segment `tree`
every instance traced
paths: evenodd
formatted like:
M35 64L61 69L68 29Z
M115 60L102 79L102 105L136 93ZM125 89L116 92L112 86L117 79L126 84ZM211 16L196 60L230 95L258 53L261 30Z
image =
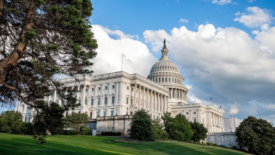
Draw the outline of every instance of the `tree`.
M235 133L237 137L237 140L236 140L241 147L245 147L248 148L249 152L257 154L266 155L274 154L275 152L275 129L272 125L272 124L263 119L258 119L252 116L247 117L249 118L244 119L242 123L237 128Z
M153 130L155 139L163 140L167 140L169 136L163 129L163 125L161 124L161 120L157 118L158 119L156 119L152 121L153 123Z
M200 140L204 140L207 136L207 130L203 125L203 124L196 122L189 122L191 126L193 133L193 135L191 139L195 142L199 142Z
M130 136L135 139L142 140L152 141L155 140L154 134L153 131L152 121L148 113L143 109L136 111L133 116L132 123L131 121L129 132L130 130Z
M65 126L68 127L74 128L76 131L80 131L81 126L83 126L87 125L87 123L89 120L89 118L87 114L85 113L73 113L71 114L66 116L65 121Z
M22 114L19 112L9 111L5 111L1 113L0 118L0 131L9 132L17 132L17 128L20 124L22 121Z
M176 140L181 141L185 141L189 142L191 139L193 135L193 132L190 124L186 119L184 115L180 114L179 114L174 118L172 118L170 113L166 112L168 113L164 113L164 116L163 114L162 118L164 122L165 130L169 135L170 138Z
M52 102L50 104L46 104L44 101L44 103L39 105L37 112L36 110L36 115L34 118L34 126L33 124L34 132L34 138L38 139L38 144L42 144L45 143L45 137L48 133L47 132L54 134L58 132L58 129L62 129L63 130L64 123L63 122L63 115L65 111L63 108L56 103Z
M54 75L61 74L69 76L92 73L92 71L88 68L94 64L89 61L96 56L96 52L97 44L90 29L89 17L92 15L91 11L93 10L92 3L88 0L0 0L0 91L0 102L3 104L12 104L17 97L31 107L38 108L40 104L44 104L44 97L51 94L52 90L56 90L64 104L66 100L65 108L74 106L76 100L69 100L70 93L66 95L62 93L62 85L58 82L54 81Z

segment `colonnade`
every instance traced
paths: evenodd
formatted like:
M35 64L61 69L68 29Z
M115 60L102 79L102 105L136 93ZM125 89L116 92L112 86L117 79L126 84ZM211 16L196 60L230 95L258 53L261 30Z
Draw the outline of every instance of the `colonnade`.
M131 105L134 106L138 107L138 109L142 109L141 108L149 110L149 111L161 113L168 111L168 96L167 96L145 86L143 86L139 84L133 84L131 87L131 97L130 95L131 101Z
M187 91L182 89L176 88L169 88L169 98L173 98L187 100Z
M175 83L182 84L183 82L180 78L168 77L153 77L149 79L153 81L153 82L160 83Z

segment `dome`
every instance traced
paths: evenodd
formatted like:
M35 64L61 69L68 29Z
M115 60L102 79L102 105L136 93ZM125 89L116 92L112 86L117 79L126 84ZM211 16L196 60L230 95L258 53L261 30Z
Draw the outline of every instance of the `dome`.
M170 60L165 60L161 59L161 60L155 63L152 67L150 71L150 75L151 74L159 72L174 72L180 74L180 71L177 65L169 59Z
M177 65L169 59L168 54L169 51L166 46L166 40L164 40L164 45L162 51L161 49L162 55L162 56L160 60L153 65L147 78L155 82L162 84L175 83L179 84L183 84L184 80L184 79L180 73L180 71Z

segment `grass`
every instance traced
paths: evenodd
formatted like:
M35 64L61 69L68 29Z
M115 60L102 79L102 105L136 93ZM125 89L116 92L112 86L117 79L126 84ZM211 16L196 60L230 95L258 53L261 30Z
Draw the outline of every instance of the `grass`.
M0 133L0 154L2 155L25 154L23 155L40 154L53 154L60 155L64 154L69 155L77 154L78 155L82 154L97 155L103 154L109 155L118 154L125 155L129 154L150 155L156 154L158 155L171 154L194 155L242 155L247 154L235 150L212 146L205 146L181 142L172 141L168 142L151 142L133 143L129 143L113 141L118 138L112 137L108 137L80 136L67 136L63 135L53 136L47 136L47 143L41 146L36 144L36 140L31 137L33 136L28 136L12 134Z

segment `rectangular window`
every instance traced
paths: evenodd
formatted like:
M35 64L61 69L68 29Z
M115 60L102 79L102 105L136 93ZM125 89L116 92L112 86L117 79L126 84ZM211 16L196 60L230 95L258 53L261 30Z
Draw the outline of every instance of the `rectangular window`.
M193 113L196 114L196 112Z
M25 117L25 122L27 122L27 117Z
M85 105L87 105L87 99L85 99Z
M105 90L109 89L107 88L109 87L105 86Z
M94 91L94 88L92 88L92 91Z
M93 99L91 99L91 106L93 106Z
M76 97L77 96L77 92L74 92L74 96Z
M88 89L86 89L86 92L88 92Z
M79 93L81 93L81 90L79 90Z
M196 119L194 119L194 122L196 122Z
M98 98L98 107L100 107L100 98Z
M81 100L79 100L79 104L81 104Z
M107 97L105 97L105 106L107 106L107 101L108 103Z
M112 97L112 102L113 106L115 102L115 97L113 95Z
M131 105L133 105L133 99L131 99Z
M129 90L129 86L127 86L127 90Z
M24 105L23 108L22 113L24 113Z
M101 90L101 87L99 87L98 90Z
M99 117L99 109L97 112L97 117Z
M61 102L61 106L64 106L64 104L65 103Z
M115 89L115 85L112 85L112 88Z
M111 114L111 116L114 116L114 111L112 109Z
M126 98L126 104L128 104L128 102L129 98Z
M104 110L103 115L106 116L106 110Z

